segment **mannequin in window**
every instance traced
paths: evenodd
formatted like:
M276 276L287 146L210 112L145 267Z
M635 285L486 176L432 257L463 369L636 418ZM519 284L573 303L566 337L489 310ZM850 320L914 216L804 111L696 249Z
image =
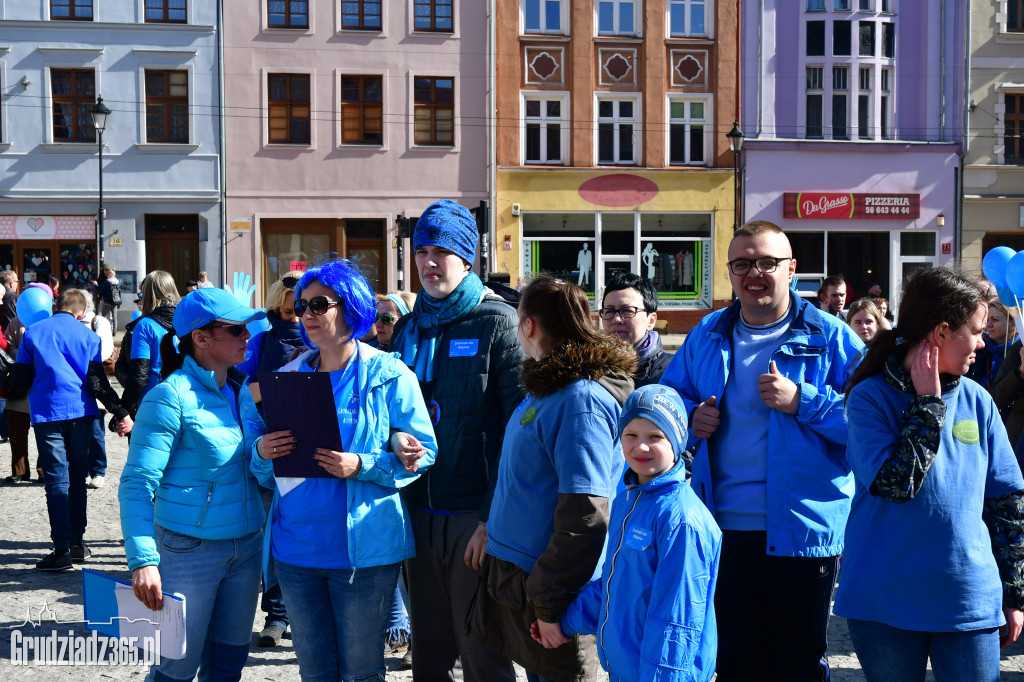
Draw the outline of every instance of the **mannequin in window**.
M655 263L659 253L655 248L652 243L648 243L644 249L641 256L644 264L647 268L647 279L654 280L655 276Z
M590 271L592 270L593 258L593 252L589 251L589 245L585 242L582 248L578 253L577 258L578 280L577 284L581 287L585 285L589 286L590 282Z

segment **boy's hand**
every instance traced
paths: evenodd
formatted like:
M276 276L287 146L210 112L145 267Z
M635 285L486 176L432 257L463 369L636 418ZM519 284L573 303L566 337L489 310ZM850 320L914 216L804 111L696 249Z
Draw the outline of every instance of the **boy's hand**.
M537 641L546 648L553 649L570 642L571 638L565 636L559 623L549 623L537 619L531 626L531 637Z
M392 450L396 456L403 465L406 471L412 473L418 471L418 461L425 455L427 451L415 437L409 434L399 431L391 435L390 444Z

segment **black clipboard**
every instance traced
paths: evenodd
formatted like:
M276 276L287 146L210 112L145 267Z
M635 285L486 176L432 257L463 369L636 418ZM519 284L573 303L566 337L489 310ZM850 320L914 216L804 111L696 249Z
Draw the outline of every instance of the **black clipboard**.
M343 451L337 412L329 372L259 372L258 377L267 431L292 430L297 440L295 449L291 454L273 460L275 477L333 478L314 458L315 450L319 448Z

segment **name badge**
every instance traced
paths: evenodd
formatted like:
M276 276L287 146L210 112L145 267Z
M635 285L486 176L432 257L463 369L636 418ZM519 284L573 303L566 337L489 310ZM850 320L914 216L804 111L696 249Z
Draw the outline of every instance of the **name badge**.
M450 346L449 357L472 357L478 354L479 339L454 339L450 341Z
M627 531L625 542L626 546L635 549L642 551L646 550L651 544L653 532L650 530L634 526Z

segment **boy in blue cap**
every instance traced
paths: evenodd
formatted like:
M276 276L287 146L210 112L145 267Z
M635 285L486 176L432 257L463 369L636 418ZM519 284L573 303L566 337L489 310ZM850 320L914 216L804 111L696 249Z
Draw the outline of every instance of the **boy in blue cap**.
M717 523L686 482L681 454L686 444L686 411L676 391L660 385L648 385L637 390L628 398L618 422L623 452L629 468L625 474L626 489L617 496L612 508L609 543L601 577L588 584L566 610L561 623L564 642L543 642L534 625L534 639L549 648L569 641L568 635L597 633L600 662L613 681L686 680L708 681L714 676L717 651L717 633L714 600L722 535Z

